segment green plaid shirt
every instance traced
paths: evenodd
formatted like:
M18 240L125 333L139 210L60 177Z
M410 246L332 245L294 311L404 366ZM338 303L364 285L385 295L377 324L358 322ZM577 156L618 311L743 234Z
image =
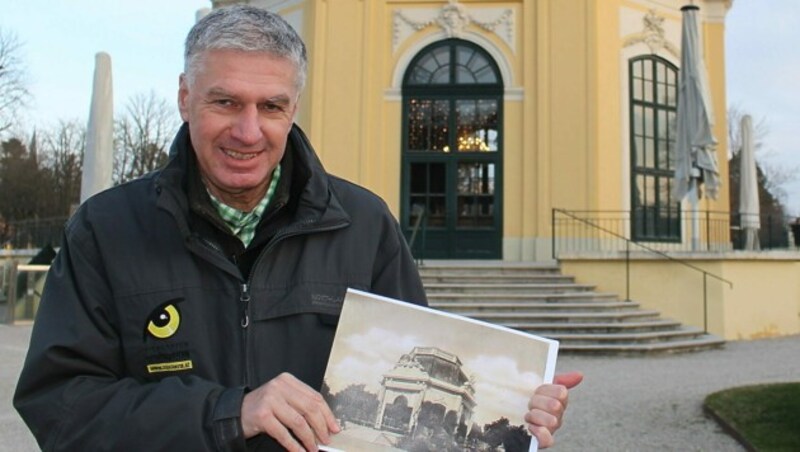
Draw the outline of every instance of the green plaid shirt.
M225 204L208 192L212 203L221 217L228 226L233 234L238 237L245 247L248 247L255 235L256 229L266 208L274 194L280 178L281 168L280 163L273 172L271 181L267 190L264 196L251 212L244 212L229 206Z

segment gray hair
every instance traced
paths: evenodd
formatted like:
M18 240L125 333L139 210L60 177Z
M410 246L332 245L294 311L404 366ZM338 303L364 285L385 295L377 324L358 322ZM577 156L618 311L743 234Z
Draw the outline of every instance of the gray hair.
M295 30L280 16L264 9L246 5L235 5L214 10L195 24L188 34L185 42L184 63L184 71L190 84L200 60L199 56L205 51L214 49L239 50L249 52L260 52L287 59L294 64L296 71L296 86L299 94L305 85L307 70L307 58L305 45Z

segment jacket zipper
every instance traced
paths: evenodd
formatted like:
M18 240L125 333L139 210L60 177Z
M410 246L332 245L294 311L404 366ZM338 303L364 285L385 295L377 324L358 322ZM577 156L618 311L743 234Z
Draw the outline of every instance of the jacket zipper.
M241 285L240 301L242 304L243 314L240 323L241 327L246 330L250 324L249 309L249 305L251 297L250 294L250 284L246 282Z

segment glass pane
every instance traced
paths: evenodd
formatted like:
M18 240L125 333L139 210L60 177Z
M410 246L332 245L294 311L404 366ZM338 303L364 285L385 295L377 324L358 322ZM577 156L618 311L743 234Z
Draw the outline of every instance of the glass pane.
M674 112L669 112L668 116L669 120L668 133L667 140L668 170L674 170L675 160L674 156L675 144L675 131L676 125Z
M431 53L433 57L437 62L441 66L446 66L450 64L450 46L442 46L432 50Z
M498 83L497 77L494 70L491 66L488 65L477 71L475 73L479 83Z
M456 69L456 82L460 84L473 84L478 82L476 76L470 71L466 68L462 66L458 66Z
M644 166L644 139L641 137L636 137L634 140L634 151L633 149L635 161L634 165L637 167L641 167Z
M654 137L654 111L650 108L645 108L644 111L644 135L647 137Z
M434 49L419 59L416 65L412 70L411 76L409 80L410 84L420 85L429 84L450 83L449 70L450 59L448 45Z
M458 168L458 177L457 188L459 194L472 194L493 195L494 191L495 163L459 163Z
M498 101L493 99L482 99L478 100L455 100L457 131L457 144L459 152L493 152L498 151L498 139L499 135L497 127Z
M634 208L636 208L645 205L644 194L644 177L641 175L637 175L635 179L636 182L633 187L632 201Z
M650 168L655 167L655 148L654 139L650 138L645 138L644 143L644 150L645 154L644 159L644 166Z
M473 49L463 46L458 46L456 51L458 67L456 71L456 83L460 84L483 83L497 83L497 78L493 67L487 58L482 54Z
M458 211L457 222L457 226L461 227L474 226L476 222L478 207L473 196L459 196L457 207Z
M412 163L410 173L410 193L415 194L426 193L428 188L427 179L427 165L423 163Z
M644 178L645 187L644 185L645 195L645 204L648 206L654 206L656 203L656 189L655 180L653 176L649 176L645 175Z
M430 187L429 192L433 194L444 194L446 191L446 172L444 163L432 163L429 165Z
M677 105L677 89L675 85L669 85L667 91L667 100L666 102L667 106L672 107L676 107Z
M450 81L450 70L449 66L445 66L447 67L442 67L435 71L431 77L430 83L435 84L448 84Z
M420 213L422 213L426 208L426 198L423 196L415 196L410 198L409 221L409 225L413 227L416 223Z
M494 196L483 196L478 198L479 208L480 208L479 213L477 220L477 226L482 227L490 227L494 226Z
M473 49L465 46L458 46L456 50L457 60L457 64L464 66L468 66L472 58L474 58L477 52Z
M449 103L445 100L435 100L410 98L408 106L408 150L413 151L430 151L449 152L448 135Z
M643 62L644 61L640 60L639 61L635 61L632 66L633 66L633 76L637 78L641 78L643 74L643 70L642 68Z
M669 124L667 121L667 112L664 110L658 110L658 159L655 163L655 166L659 168L666 168L669 150L667 143L667 137Z
M429 212L427 226L439 226L443 227L445 224L445 215L446 211L445 204L445 196L429 196L428 211Z
M641 136L643 133L643 107L634 105L633 110L633 134L636 136Z
M663 211L668 211L667 206L669 206L670 195L669 178L667 177L661 177L657 178L659 193L658 202L659 206L661 206Z
M656 102L660 104L665 104L666 102L666 85L662 83L658 83L656 84L657 92L657 98Z
M652 81L653 79L652 64L653 66L652 60L645 60L647 61L643 61L644 71L643 78L649 81Z
M487 227L494 226L494 197L495 163L472 163L459 163L458 168L458 179L457 188L458 192L457 203L457 225L464 227L482 226Z
M652 82L646 79L643 86L644 96L643 100L646 102L652 102L654 101L653 96L653 86Z
M656 63L657 67L657 79L659 83L664 83L666 78L666 66L662 63Z
M642 84L642 80L639 78L634 78L632 79L633 91L633 100L641 100L643 97Z
M426 84L430 83L430 80L432 72L427 70L423 68L417 67L413 71L409 81L410 84Z

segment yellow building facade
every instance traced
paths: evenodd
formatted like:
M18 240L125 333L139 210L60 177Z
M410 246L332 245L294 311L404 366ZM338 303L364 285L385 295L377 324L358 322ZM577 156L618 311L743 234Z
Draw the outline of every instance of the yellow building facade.
M430 258L531 261L551 259L553 209L633 212L641 206L676 205L668 196L669 152L674 116L676 75L680 65L681 9L689 0L228 0L212 2L215 7L233 3L248 3L279 12L300 32L309 47L310 75L298 116L328 171L365 186L384 198L410 238L417 223L426 229L414 238L414 251ZM731 0L695 0L716 123L714 129L722 189L718 200L701 200L701 210L728 211L725 110L724 23Z

